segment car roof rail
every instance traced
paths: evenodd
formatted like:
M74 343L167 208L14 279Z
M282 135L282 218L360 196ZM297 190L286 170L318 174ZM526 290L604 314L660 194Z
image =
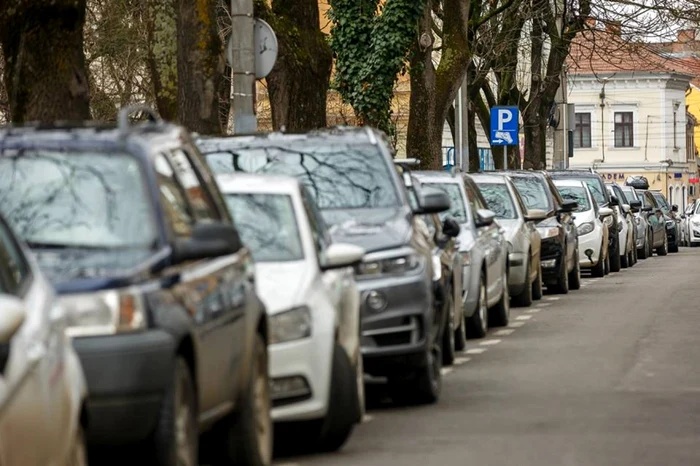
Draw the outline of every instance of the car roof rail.
M398 159L398 158L393 160L394 164L403 167L415 167L420 165L420 160L415 158L408 158Z
M150 123L160 123L163 121L155 110L148 106L144 105L133 105L121 108L118 115L118 127L121 132L128 132L132 126L130 123L129 118L132 114L139 113L145 113L147 116Z

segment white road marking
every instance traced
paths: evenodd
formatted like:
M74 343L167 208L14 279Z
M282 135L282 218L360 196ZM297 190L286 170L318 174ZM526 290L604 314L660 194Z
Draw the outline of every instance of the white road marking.
M530 315L521 315L516 317L516 320L528 320L532 318L532 316Z
M499 339L493 339L491 340L485 340L480 342L480 345L485 346L489 346L498 344L502 341Z
M461 365L471 360L471 358L467 357L457 357L456 359L455 357L454 364L457 365Z
M443 376L446 375L450 374L453 370L453 368L449 367L444 367L441 369L441 373Z
M494 335L499 336L506 336L511 334L516 331L514 330L516 329L511 329L505 328L507 329L501 329L494 333Z
M513 328L517 328L521 327L525 325L525 322L512 322L507 326Z
M538 307L545 307L550 306L553 304L551 303L540 303L539 302Z
M556 296L549 296L545 298L545 299L549 301L556 301L561 299L560 297Z
M286 463L273 463L273 466L301 466L300 463L293 463L290 462Z
M484 348L471 348L466 351L467 354L479 354L483 353L488 349Z
M541 311L543 309L537 308L533 308L526 311L529 313L536 313Z

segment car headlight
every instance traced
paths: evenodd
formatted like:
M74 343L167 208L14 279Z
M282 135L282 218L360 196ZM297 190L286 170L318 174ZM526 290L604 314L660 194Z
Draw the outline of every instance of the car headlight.
M603 222L609 227L613 225L613 217L611 216L606 216L608 217L604 217Z
M579 236L585 235L590 233L594 231L594 223L592 222L587 222L582 224L577 227L577 232Z
M559 228L557 227L538 227L537 229L541 237L541 239L545 239L558 236L559 232Z
M145 312L145 306L141 292L133 289L122 289L94 293L65 295L60 298L60 302L65 311L66 319L66 333L71 336L85 336L108 335L135 331L145 328L147 324Z
M375 260L369 260L358 265L355 270L357 275L361 277L390 274L395 275L401 275L417 269L421 266L421 259L419 255L415 253L409 253L403 255Z
M270 325L270 344L282 343L310 337L312 330L312 322L310 309L306 306L300 306L280 313L270 317L269 321Z

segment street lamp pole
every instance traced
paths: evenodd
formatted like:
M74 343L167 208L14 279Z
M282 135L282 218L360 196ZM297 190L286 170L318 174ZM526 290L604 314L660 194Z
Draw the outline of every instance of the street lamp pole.
M252 0L231 0L232 28L231 54L232 62L232 84L233 88L231 103L234 121L234 133L251 133L257 131L257 123L254 106L255 88L256 79L255 74L255 62L254 29L255 23Z

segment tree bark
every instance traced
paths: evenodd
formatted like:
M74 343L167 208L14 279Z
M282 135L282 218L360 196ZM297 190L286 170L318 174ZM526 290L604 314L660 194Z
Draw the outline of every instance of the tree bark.
M178 71L177 25L175 0L146 0L146 15L148 40L147 45L148 52L147 57L147 62L153 85L157 109L163 119L174 121L178 117Z
M90 118L89 96L89 83L83 45L83 30L86 12L86 0L0 0L0 41L2 45L4 58L4 79L7 90L12 122L70 120L84 120Z
M317 0L273 0L271 9L266 6L264 1L256 1L256 14L269 22L278 36L278 59L271 73L266 79L270 101L273 127L277 130L284 126L287 130L300 131L324 127L327 123L327 95L329 87L333 56L325 34L320 30L320 18Z
M218 35L216 20L216 0L177 0L177 25L178 121L191 131L206 134L221 134L221 128L219 116L219 87L224 69L224 56L222 43Z

